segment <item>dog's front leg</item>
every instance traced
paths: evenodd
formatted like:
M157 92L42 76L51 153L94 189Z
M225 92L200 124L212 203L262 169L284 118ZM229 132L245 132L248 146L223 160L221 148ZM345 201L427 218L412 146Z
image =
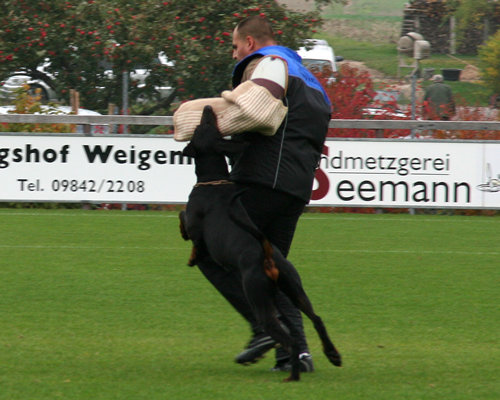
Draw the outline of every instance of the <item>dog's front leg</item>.
M191 252L190 257L187 264L188 266L192 267L197 264L198 259L197 258L197 247L193 245L192 248Z
M187 232L186 225L186 215L185 211L181 211L179 214L179 221L180 221L179 225L181 236L185 241L190 240L190 238Z
M182 210L179 214L179 225L181 236L186 241L190 240L190 237L187 231L186 224L186 212ZM189 259L187 265L191 267L197 264L197 249L195 245L193 243L193 245Z

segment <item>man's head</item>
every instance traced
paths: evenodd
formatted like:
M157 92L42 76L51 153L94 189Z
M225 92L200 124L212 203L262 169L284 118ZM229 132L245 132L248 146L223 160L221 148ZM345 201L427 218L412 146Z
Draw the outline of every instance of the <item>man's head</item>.
M435 83L443 82L443 80L444 80L442 75L438 74L432 77L432 81Z
M233 39L232 43L233 47L233 58L239 61L254 52L263 47L276 44L271 24L265 17L256 16L252 16L244 19L238 23L233 32Z

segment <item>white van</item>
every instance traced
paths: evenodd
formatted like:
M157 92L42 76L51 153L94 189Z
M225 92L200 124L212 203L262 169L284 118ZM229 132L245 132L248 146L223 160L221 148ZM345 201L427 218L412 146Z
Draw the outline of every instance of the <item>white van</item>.
M336 61L343 61L343 57L336 57L333 49L326 40L318 39L308 39L304 40L304 46L297 50L298 55L302 58L302 64L311 71L322 71L326 68L332 72L333 74L337 72L337 68ZM305 49L307 45L309 49Z

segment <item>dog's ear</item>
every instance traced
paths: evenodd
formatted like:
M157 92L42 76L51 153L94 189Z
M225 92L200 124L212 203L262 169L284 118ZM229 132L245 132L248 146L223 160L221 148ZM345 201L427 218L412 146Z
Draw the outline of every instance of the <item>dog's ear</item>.
M211 106L208 105L204 107L202 115L200 122L200 126L206 129L208 127L213 127L217 130L217 118Z
M183 149L182 154L185 156L192 157L196 157L196 151L194 146L191 142Z

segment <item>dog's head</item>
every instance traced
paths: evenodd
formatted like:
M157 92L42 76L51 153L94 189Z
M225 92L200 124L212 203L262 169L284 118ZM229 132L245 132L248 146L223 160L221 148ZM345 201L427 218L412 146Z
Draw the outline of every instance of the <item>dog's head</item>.
M183 155L195 158L207 154L233 155L242 151L246 146L246 144L242 142L224 139L217 127L217 118L211 106L205 106L201 118L200 123L195 130L190 142L183 150Z

